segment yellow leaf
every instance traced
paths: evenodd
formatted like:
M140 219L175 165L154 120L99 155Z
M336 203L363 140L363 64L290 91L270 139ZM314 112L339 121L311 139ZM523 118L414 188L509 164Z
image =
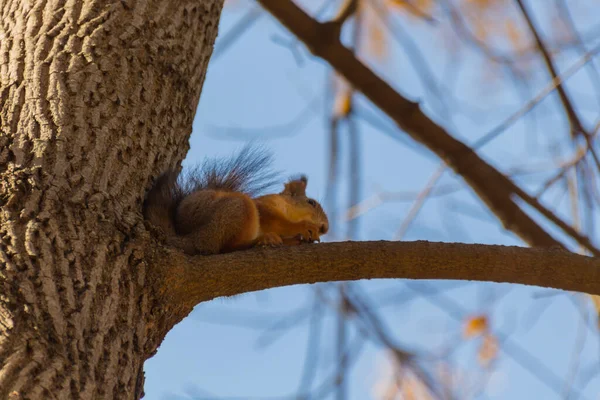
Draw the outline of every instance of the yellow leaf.
M334 112L335 116L339 117L343 117L349 114L351 110L352 101L351 91L345 90L339 93L335 100L334 105Z
M600 330L600 296L594 295L588 295L596 311L597 320L597 324Z
M487 331L489 327L488 320L487 316L483 315L477 315L479 316L474 316L467 319L464 326L463 332L463 336L467 339L475 337L481 335Z

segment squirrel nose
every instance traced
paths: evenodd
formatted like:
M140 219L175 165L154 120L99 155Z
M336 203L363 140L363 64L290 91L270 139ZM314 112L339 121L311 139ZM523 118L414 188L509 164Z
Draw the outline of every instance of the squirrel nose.
M320 233L323 234L327 233L328 229L328 224L326 223L324 224L322 224L320 228Z

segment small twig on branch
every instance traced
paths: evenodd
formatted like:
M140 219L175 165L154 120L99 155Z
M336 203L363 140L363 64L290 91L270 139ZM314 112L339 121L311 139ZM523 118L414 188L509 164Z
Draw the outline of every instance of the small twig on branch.
M555 3L558 9L558 13L562 21L570 32L569 37L573 39L575 48L581 55L585 55L588 51L585 43L578 30L574 21L567 0L556 0ZM589 78L591 82L594 86L597 99L598 106L600 106L600 75L593 65L588 65L587 69Z
M522 0L515 0L526 22L531 33L534 37L536 44L542 55L547 68L553 80L556 79L559 75L553 62L550 53L546 47L539 34L527 9ZM574 138L575 137L580 134L586 136L589 134L584 128L563 85L561 84L556 86L558 94L571 126L571 132Z
M336 380L336 400L347 400L347 391L348 360L346 348L348 340L349 333L347 317L348 311L347 301L344 294L346 283L339 284L339 305L337 314L337 338L336 342L337 348L337 372L335 382Z
M543 100L559 86L589 63L592 59L594 55L600 51L600 45L594 48L591 52L587 53L578 60L572 65L562 74L552 78L548 84L539 91L538 94L517 111L511 115L499 125L476 141L473 147L478 149L492 140L532 110Z
M424 188L419 194L401 225L394 236L394 240L399 240L403 237L423 206L425 202L434 189L447 167L445 163L441 163L438 168L430 178Z
M359 0L344 0L344 2L340 8L338 13L332 22L336 23L341 27L346 20L351 16L356 13Z

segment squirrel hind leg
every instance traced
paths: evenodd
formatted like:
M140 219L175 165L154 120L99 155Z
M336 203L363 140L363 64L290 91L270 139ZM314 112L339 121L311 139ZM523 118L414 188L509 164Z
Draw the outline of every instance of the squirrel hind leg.
M198 192L189 198L190 204L182 203L178 211L178 219L183 223L179 226L184 228L179 237L185 242L181 246L187 254L202 254L206 255L222 253L249 248L254 244L259 232L259 214L253 200L247 195L236 192L206 192Z
M222 199L223 206L219 208L219 215L215 215L215 220L218 220L221 227L227 227L223 230L223 244L221 252L226 252L247 249L253 246L260 232L260 223L258 210L253 200L246 194L236 192L234 193L228 193L228 196Z

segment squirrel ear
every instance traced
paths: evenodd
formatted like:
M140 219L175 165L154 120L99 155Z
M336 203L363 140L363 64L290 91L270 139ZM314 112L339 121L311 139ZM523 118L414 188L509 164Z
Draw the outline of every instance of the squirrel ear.
M291 180L285 184L285 188L281 194L293 196L306 196L307 178L304 174L298 178L293 180Z

